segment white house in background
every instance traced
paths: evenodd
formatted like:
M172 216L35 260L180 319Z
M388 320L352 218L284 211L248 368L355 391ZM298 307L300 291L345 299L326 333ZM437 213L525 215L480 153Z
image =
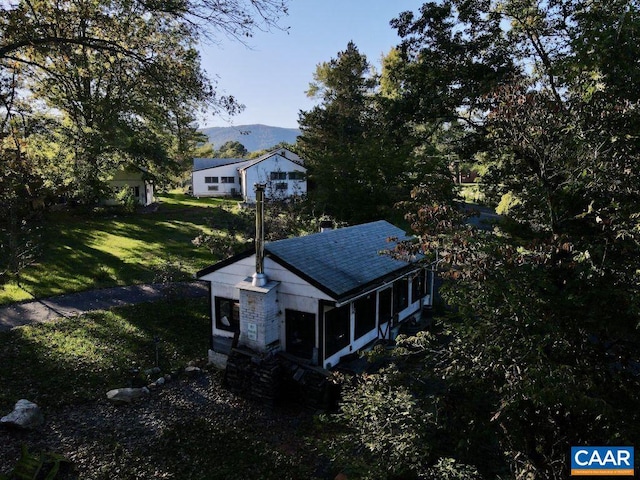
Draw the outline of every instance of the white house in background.
M303 195L307 193L306 171L303 160L299 156L287 149L282 148L270 152L258 158L249 160L243 159L212 159L198 158L194 159L192 177L192 194L197 197L218 196L240 196L246 202L251 203L255 201L253 185L257 183L263 183L267 185L267 197L272 198L287 198L298 195Z
M143 206L147 206L154 202L154 195L153 176L145 168L132 165L133 164L122 164L107 183L113 193L113 197L104 201L104 205L117 205L116 195L124 188L129 188L136 199L138 204Z
M377 340L394 338L400 323L420 315L423 307L432 305L433 273L421 263L404 261L382 253L395 245L388 238L406 239L404 231L384 221L379 221L263 244L264 256L258 255L260 240L255 252L246 252L215 264L198 272L196 276L210 284L211 330L210 362L223 368L233 346L245 347L259 353L286 352L314 365L329 369L339 363L341 358L357 351Z

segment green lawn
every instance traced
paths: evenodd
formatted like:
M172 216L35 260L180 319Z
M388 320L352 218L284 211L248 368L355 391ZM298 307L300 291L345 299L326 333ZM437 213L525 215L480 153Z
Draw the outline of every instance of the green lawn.
M44 407L52 407L92 400L103 397L107 390L124 386L133 380L131 374L133 368L147 369L155 366L156 354L154 337L160 337L158 363L164 373L184 367L189 361L205 357L209 339L209 323L208 300L200 299L187 301L174 298L166 302L148 303L93 312L77 317L23 327L0 333L0 363L3 373L3 386L0 390L0 411L9 412L17 399L27 398Z
M158 337L158 363L163 373L181 371L188 361L205 359L210 337L209 299L182 299L178 293L166 301L127 306L0 332L0 363L3 372L0 393L0 412L9 413L17 399L28 398L48 412L66 411L66 406L95 405L98 412L108 390L119 387L144 385L151 379L133 370L143 371L156 365L156 344L153 339ZM201 418L189 414L188 402L200 400L195 386L207 382L210 391L222 390L219 375L210 371L204 376L190 380L183 377L158 390L173 388L184 390L184 398L176 393L173 411L178 413L184 409L185 415L163 417L161 430L130 450L122 428L115 434L100 435L100 442L113 442L112 448L99 447L95 437L78 435L73 418L58 431L54 451L72 460L80 475L68 478L154 478L157 469L170 474L168 478L217 479L283 479L314 478L317 465L325 465L328 460L318 460L316 448L306 448L309 441L301 427L310 423L310 414L279 413L225 393L216 394L215 401L201 407ZM50 218L45 228L43 251L40 261L21 272L20 285L15 281L0 290L0 302L4 303L94 288L154 281L159 272L165 271L168 261L176 272L175 278L191 276L195 271L217 260L208 250L194 247L191 241L197 234L207 231L207 218L213 218L216 224L224 224L230 212L214 208L221 205L237 207L237 202L211 199L199 200L179 194L162 195L158 212L132 215L85 215L62 213ZM39 452L37 437L8 438L12 441L4 445L17 455L21 443L28 444L30 451ZM137 409L133 406L107 410L117 416L120 411ZM133 424L145 426L148 418L141 416ZM14 463L0 466L0 474L8 472Z
M157 281L159 274L171 270L175 279L188 279L198 270L218 260L204 248L195 247L191 242L199 233L207 232L206 219L221 213L215 207L223 205L237 206L237 201L218 199L198 199L182 194L172 193L159 196L159 207L156 212L118 215L108 212L85 214L70 212L59 212L49 216L42 230L42 252L36 263L23 270L18 279L13 279L0 287L0 305L91 289Z
M160 337L158 363L163 373L181 371L189 361L204 359L208 346L210 330L208 299L187 300L176 297L168 301L115 308L108 311L97 311L77 317L17 328L0 334L0 364L2 368L2 388L0 392L0 412L9 413L17 399L26 398L38 404L47 415L67 410L68 420L58 423L53 433L50 424L45 424L42 435L50 445L47 450L71 459L78 473L61 479L121 479L156 478L156 469L167 474L167 478L187 478L197 480L254 480L312 478L317 458L315 449L306 451L306 437L300 426L310 423L310 415L284 411L280 413L226 392L213 393L210 403L198 394L203 384L222 391L220 375L212 371L192 380L179 373L169 384L149 394L159 408L171 413L159 417L139 411L138 404L144 409L145 400L132 405L103 407L106 392L113 388L144 385L154 378L132 373L132 369L143 371L156 365L154 337ZM30 452L41 452L38 433L13 435L10 431L0 431L5 451L16 457L7 464L0 463L0 476L10 470L17 460L20 445L27 445ZM92 427L92 413L109 425L109 415L125 417L135 433L128 433L129 425L121 425L114 431L99 431ZM178 389L174 396L162 397L162 391ZM141 441L135 439L140 434L148 435Z

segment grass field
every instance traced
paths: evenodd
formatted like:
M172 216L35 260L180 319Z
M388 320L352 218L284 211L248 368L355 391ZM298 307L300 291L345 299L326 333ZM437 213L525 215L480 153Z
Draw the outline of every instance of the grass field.
M48 422L40 433L17 435L0 429L4 451L0 450L0 477L16 463L21 443L33 451L52 451L72 460L75 471L62 479L99 479L174 478L242 480L316 478L315 468L329 469L328 459L319 459L316 447L309 447L308 429L312 418L308 412L279 412L244 400L223 389L218 373L211 372L191 380L180 374L145 400L126 407L105 406L105 392L113 388L144 385L153 379L139 373L156 365L156 338L159 338L157 363L163 373L180 372L189 361L206 358L210 335L209 304L207 299L187 300L175 295L167 301L127 306L0 332L0 364L2 368L2 388L0 392L0 413L9 413L17 399L26 398L40 405ZM58 213L45 225L43 251L39 261L22 272L21 278L0 289L0 304L88 289L153 281L169 267L175 273L174 279L191 276L195 271L217 260L207 249L194 247L191 240L202 232L207 232L208 219L214 218L219 225L229 214L214 207L238 205L234 202L215 199L199 200L179 194L162 195L157 212L132 215Z
M207 299L189 300L174 298L170 301L115 308L109 311L97 311L77 317L23 327L0 333L0 364L2 368L2 388L0 392L0 411L3 415L11 411L17 399L26 398L38 404L45 414L46 424L35 432L18 432L0 428L0 478L16 464L21 445L27 446L31 452L49 452L62 455L73 463L73 471L60 480L98 479L181 478L197 480L253 480L317 478L313 473L317 458L316 449L307 450L307 436L301 429L311 421L310 413L277 411L237 397L222 387L220 374L209 372L192 379L178 372L168 383L132 405L116 406L106 404L105 393L112 388L143 385L155 378L132 374L132 369L143 371L156 365L154 337L160 337L158 363L163 373L181 371L189 361L202 359L206 354L209 338L209 315Z
M0 359L3 387L0 391L0 411L8 412L18 398L28 398L44 407L52 407L92 400L103 396L107 390L126 385L131 379L131 370L136 367L146 369L153 367L156 359L154 337L160 338L158 364L166 372L184 366L187 362L206 356L209 334L209 318L207 299L184 301L174 299L166 302L147 303L104 311L97 311L77 317L23 327L0 333Z
M199 233L208 232L206 219L215 215L218 211L214 207L225 205L237 205L237 201L218 199L197 199L182 194L172 193L159 196L159 208L156 212L119 215L108 212L86 214L70 212L58 212L48 217L41 233L41 254L35 263L22 271L19 278L15 278L0 287L0 305L92 289L157 281L159 274L170 270L176 279L190 278L193 273L216 260L213 255L204 248L197 248L191 242Z

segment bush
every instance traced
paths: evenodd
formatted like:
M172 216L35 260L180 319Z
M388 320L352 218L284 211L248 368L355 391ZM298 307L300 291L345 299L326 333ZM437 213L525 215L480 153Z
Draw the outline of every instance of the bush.
M137 206L137 200L132 189L125 186L120 189L116 194L115 198L122 208L126 213L135 213Z

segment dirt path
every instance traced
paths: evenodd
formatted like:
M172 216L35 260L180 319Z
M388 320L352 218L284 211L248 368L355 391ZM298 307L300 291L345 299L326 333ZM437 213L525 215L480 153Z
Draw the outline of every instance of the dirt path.
M62 317L71 317L95 310L105 310L113 307L140 303L157 301L166 297L168 292L167 286L162 284L145 284L110 288L69 294L23 303L0 307L0 331L5 331L20 326L47 321ZM207 282L186 282L173 285L181 288L180 295L193 298L205 296L208 292Z

